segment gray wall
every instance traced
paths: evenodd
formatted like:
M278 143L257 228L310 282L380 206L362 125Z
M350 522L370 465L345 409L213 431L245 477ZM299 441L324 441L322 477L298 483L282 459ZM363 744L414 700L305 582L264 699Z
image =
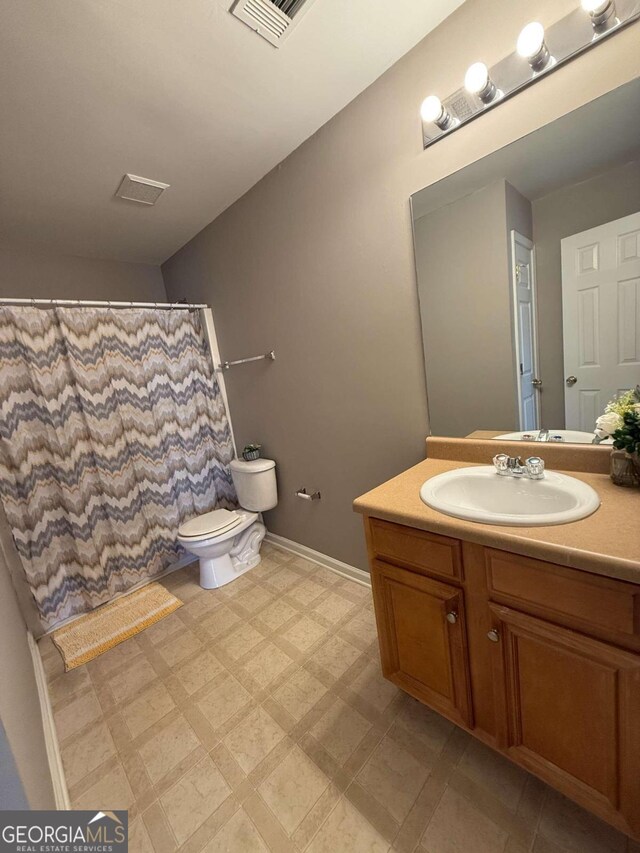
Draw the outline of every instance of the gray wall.
M532 241L533 237L533 223L531 202L526 198L507 181L505 183L506 205L506 218L507 234L509 245L509 260L511 263L511 241L510 234L511 230L515 230Z
M45 745L40 708L31 656L27 640L27 630L10 577L7 560L12 557L0 548L0 653L0 721L6 734L5 749L11 751L22 788L32 809L55 809L55 802ZM11 783L12 796L19 796L17 780L13 779ZM3 783L9 784L9 779L5 779Z
M250 356L274 347L277 361L234 368L227 376L231 410L238 443L259 440L278 463L280 505L265 518L271 530L353 564L366 566L361 522L351 512L351 499L419 460L424 454L424 438L428 430L423 363L408 198L414 192L637 76L637 26L627 29L428 150L422 151L419 106L430 91L445 95L459 88L467 66L480 57L490 65L512 52L520 29L534 17L548 25L576 7L576 0L470 0L245 195L162 266L169 296L210 302L214 310L223 358ZM322 501L313 504L294 499L293 492L302 486L322 490Z
M545 384L542 399L542 424L557 428L565 424L563 351L561 250L561 240L574 234L640 211L640 159L603 173L591 179L557 191L533 202L534 240L536 247L536 262L538 297L538 325L541 375Z
M0 242L0 297L10 297L57 298L138 301L166 301L166 295L160 267L156 266L63 255L38 247Z
M3 726L0 719L0 811L12 809L24 810L29 808L20 777L18 773L12 751Z
M532 240L532 212L530 202L506 181L501 180L418 219L414 224L417 276L425 360L430 428L434 435L463 437L478 429L513 431L518 428L516 365L513 352L514 319L511 280L511 231L515 230Z
M513 368L506 197L506 181L498 181L478 191L417 220L414 224L416 249L416 263L425 359L430 427L434 435L462 437L477 429L515 429L516 399ZM487 387L487 377L491 377L491 385Z

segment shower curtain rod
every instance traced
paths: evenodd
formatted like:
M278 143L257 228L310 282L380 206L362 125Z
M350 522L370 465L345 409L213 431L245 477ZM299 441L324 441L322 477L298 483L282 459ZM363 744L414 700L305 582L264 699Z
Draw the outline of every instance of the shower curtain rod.
M93 307L116 308L144 308L164 310L191 310L208 308L208 305L201 303L185 303L137 302L115 301L51 299L21 298L0 298L0 305L56 307Z

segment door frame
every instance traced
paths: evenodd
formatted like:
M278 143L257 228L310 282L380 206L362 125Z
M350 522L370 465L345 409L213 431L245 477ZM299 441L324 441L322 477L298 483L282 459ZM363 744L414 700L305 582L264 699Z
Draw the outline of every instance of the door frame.
M539 356L536 271L535 244L529 239L512 228L510 234L510 275L512 322L512 336L516 382L518 421L518 429L523 431L523 412L522 389L520 366L521 362L520 329L518 313L517 287L518 281L518 264L516 260L516 243L531 251L531 267L532 323L532 359L534 376L539 378ZM541 417L540 392L539 388L535 388L535 402L537 429L541 429Z

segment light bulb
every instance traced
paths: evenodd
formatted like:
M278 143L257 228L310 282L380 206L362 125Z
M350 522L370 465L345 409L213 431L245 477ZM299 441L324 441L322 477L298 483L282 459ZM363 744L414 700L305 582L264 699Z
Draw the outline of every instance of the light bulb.
M421 106L421 114L422 120L426 122L435 123L442 117L443 111L443 106L440 99L434 95L429 95L423 102Z
M489 80L488 68L484 63L478 62L471 65L467 71L465 77L465 87L467 91L473 94L477 94L485 88Z
M610 22L615 18L616 10L614 0L581 0L582 9L590 15L593 27L597 30L606 29Z
M421 115L423 122L434 123L443 131L451 128L455 124L454 120L437 96L431 95L424 100L421 106Z
M532 22L525 26L518 37L517 46L517 51L520 56L527 59L534 57L540 50L544 43L544 28L539 22Z
M487 66L481 62L477 62L470 66L466 73L464 82L466 90L471 94L478 96L483 103L487 104L494 100L497 93L496 87L490 77Z
M610 4L610 0L581 0L582 9L586 12L593 15L600 15Z
M550 58L550 55L544 39L545 34L544 27L538 22L532 22L525 26L518 37L517 46L517 51L520 56L528 60L529 64L535 71L539 71L546 66Z

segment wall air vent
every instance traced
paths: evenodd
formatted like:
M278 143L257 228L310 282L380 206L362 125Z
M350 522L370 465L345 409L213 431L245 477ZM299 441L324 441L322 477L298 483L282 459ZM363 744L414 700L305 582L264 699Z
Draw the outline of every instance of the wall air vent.
M278 48L315 0L236 0L230 10L234 16L241 20L257 33Z
M170 185L130 174L125 174L118 189L115 194L117 197L147 205L154 205L160 196Z

